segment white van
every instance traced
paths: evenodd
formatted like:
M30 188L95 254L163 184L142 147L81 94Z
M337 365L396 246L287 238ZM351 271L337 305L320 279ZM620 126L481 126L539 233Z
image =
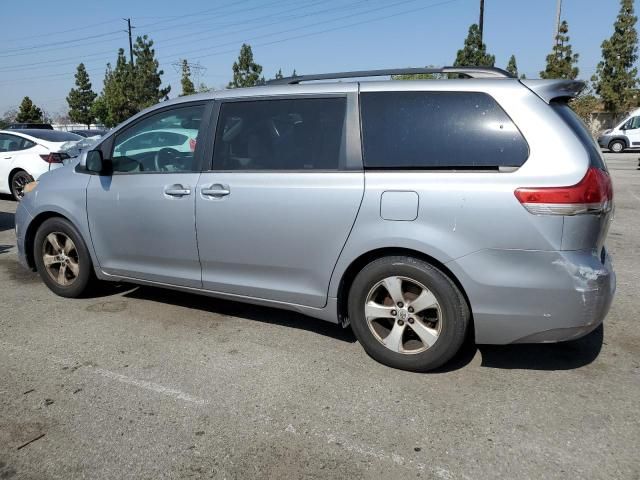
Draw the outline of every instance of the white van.
M599 147L606 148L615 153L620 153L627 149L633 149L640 148L640 108L633 111L621 122L612 129L604 131L602 135L598 138Z

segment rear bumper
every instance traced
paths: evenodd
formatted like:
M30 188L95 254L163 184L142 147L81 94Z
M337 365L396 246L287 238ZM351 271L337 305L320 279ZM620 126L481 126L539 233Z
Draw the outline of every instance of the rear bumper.
M587 334L599 326L608 313L616 289L616 279L609 256L605 252L600 256L591 250L570 251L483 250L446 264L463 284L472 308L477 343L494 344L555 342L574 339Z

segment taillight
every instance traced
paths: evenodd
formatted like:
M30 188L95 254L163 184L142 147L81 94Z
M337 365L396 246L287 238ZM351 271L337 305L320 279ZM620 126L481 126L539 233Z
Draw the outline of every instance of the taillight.
M611 180L608 174L604 171L595 167L590 167L582 180L573 186L559 187L517 188L514 193L516 197L525 208L532 214L541 215L545 214L556 215L598 214L611 211L613 196L613 190Z
M61 163L66 159L70 158L68 154L64 153L50 153L48 154L41 154L40 157L46 162L50 164L55 163Z

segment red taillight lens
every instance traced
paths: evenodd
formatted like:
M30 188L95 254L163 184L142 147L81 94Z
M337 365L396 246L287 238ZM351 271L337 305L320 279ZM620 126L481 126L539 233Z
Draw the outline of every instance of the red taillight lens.
M50 164L55 163L62 163L64 159L71 158L65 153L50 153L48 154L42 154L40 155L42 159L46 162Z
M572 215L592 213L601 213L610 211L613 197L613 191L610 177L606 172L595 167L590 167L582 180L575 185L566 187L519 188L515 190L515 196L530 213L538 214Z

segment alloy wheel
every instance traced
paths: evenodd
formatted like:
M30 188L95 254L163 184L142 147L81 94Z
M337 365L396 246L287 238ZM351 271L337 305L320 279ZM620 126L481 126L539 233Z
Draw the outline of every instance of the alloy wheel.
M384 279L374 285L367 295L364 307L366 321L369 328L374 337L387 348L397 353L406 354L414 354L423 352L434 345L438 339L442 330L443 321L441 308L438 301L433 293L421 283L407 277L393 276Z
M14 194L17 199L22 199L24 195L24 189L26 185L32 181L31 177L25 172L18 172L13 176L12 181L12 190Z
M42 254L43 263L48 274L59 286L70 286L77 278L80 272L79 259L78 252L74 243L65 233L57 232L53 232L47 235L43 243Z

